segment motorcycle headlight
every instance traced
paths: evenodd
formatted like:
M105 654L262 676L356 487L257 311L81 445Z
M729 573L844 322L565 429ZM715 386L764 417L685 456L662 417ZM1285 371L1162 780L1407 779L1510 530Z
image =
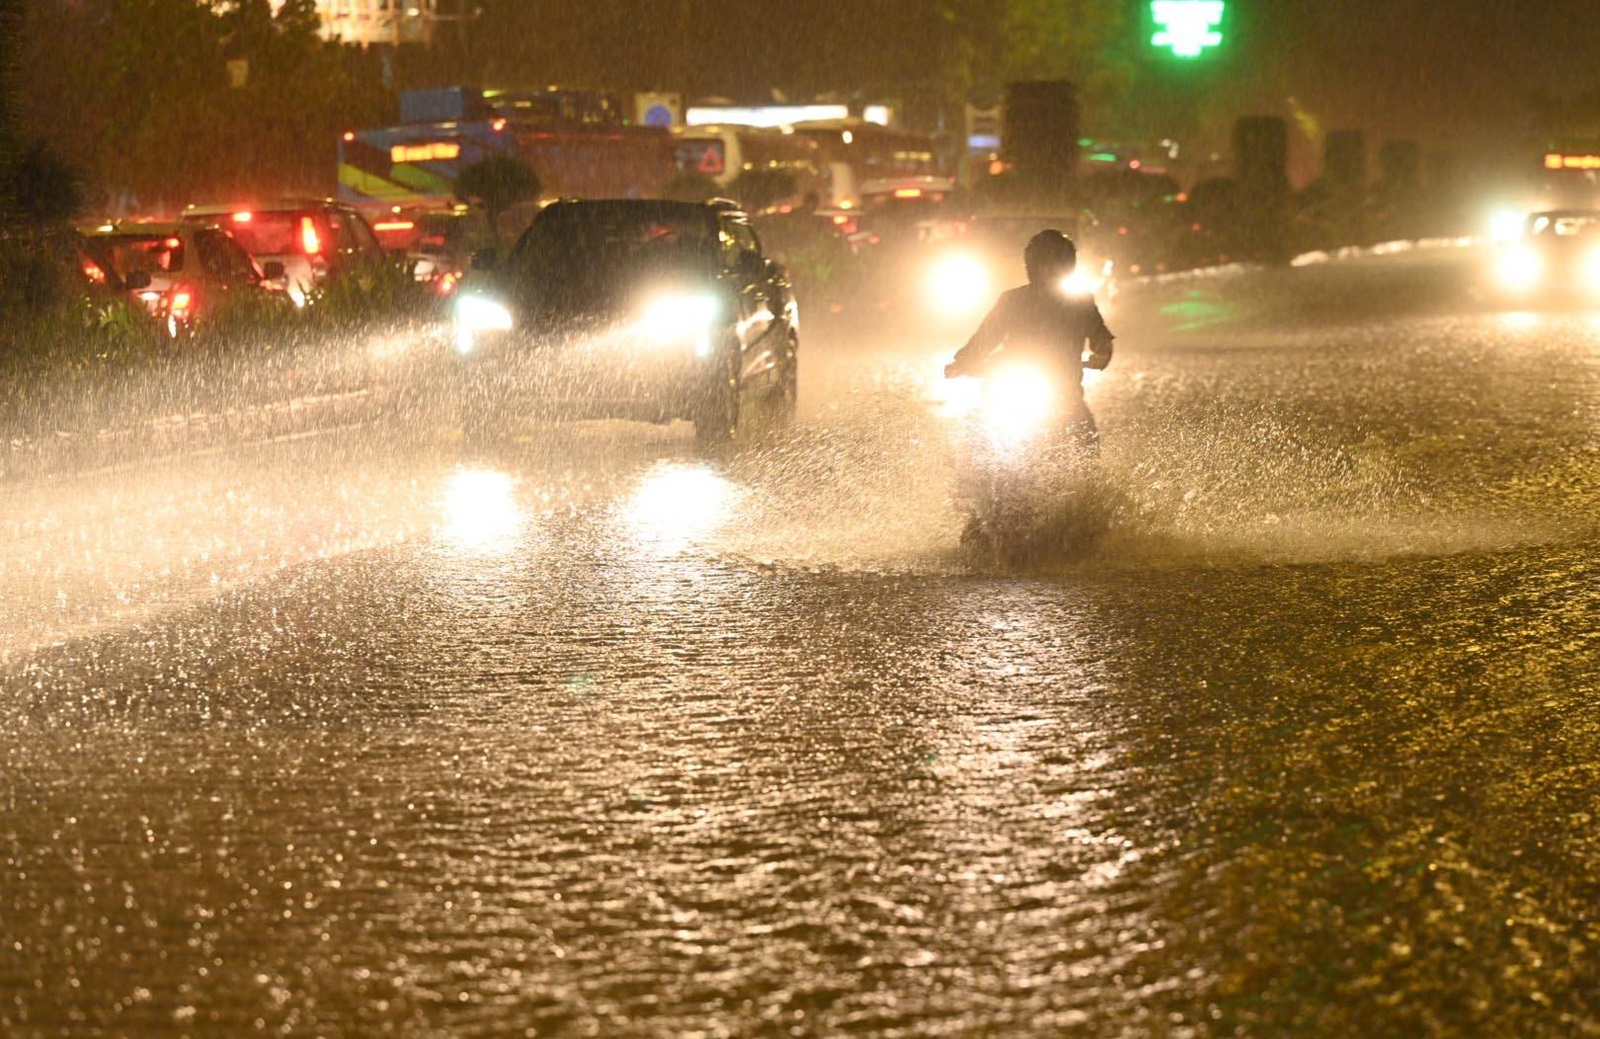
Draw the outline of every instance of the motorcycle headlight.
M931 268L926 286L930 302L941 313L952 315L965 314L981 309L988 303L992 289L988 267L977 257L966 254L953 254L940 259Z
M992 434L1002 439L1011 440L1037 433L1049 427L1061 404L1057 382L1047 373L1029 366L1015 366L998 371L987 377L984 392L984 423Z
M691 342L702 356L710 350L710 330L719 315L720 308L717 299L708 295L666 295L652 300L644 307L639 326L649 341L657 345Z
M1534 287L1542 277L1544 268L1543 260L1537 251L1529 247L1519 247L1506 253L1497 263L1497 275L1504 286L1515 291L1525 291Z
M470 353L476 348L478 338L483 332L508 331L514 327L512 313L502 304L485 296L467 295L458 298L455 307L456 350L463 355Z

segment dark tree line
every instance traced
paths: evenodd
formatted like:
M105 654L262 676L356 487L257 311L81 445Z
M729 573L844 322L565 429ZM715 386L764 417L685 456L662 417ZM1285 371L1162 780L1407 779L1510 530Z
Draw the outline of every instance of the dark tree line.
M336 140L342 128L390 119L393 101L383 85L377 56L321 40L314 0L288 0L274 13L268 0L234 0L210 5L189 0L29 0L14 45L14 93L17 133L21 140L45 142L55 156L82 171L92 210L111 213L125 207L173 209L204 196L239 193L328 192L334 183Z

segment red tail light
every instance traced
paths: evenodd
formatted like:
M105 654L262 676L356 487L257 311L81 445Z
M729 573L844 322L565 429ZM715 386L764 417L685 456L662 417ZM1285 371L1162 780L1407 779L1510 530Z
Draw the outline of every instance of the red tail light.
M313 220L310 216L302 216L300 225L301 237L301 243L306 254L314 256L321 253L321 247L320 238Z
M194 292L189 287L180 285L173 288L170 295L168 304L170 314L176 318L187 318L191 312L194 304Z

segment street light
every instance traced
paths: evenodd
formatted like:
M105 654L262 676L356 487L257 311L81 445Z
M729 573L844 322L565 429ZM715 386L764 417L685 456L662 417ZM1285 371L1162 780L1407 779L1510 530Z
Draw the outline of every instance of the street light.
M1154 47L1169 49L1174 57L1187 60L1201 57L1207 49L1223 45L1223 36L1220 30L1226 13L1226 0L1152 0L1150 8L1153 21L1159 28L1150 39Z

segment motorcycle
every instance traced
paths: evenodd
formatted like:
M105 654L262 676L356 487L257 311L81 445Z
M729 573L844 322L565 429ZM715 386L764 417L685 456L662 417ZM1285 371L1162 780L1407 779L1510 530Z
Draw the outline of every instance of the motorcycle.
M945 414L956 418L957 475L955 497L968 516L961 540L966 549L986 554L996 562L1016 564L1080 554L1093 547L1110 522L1105 495L1096 493L1098 437L1078 382L1060 365L1029 355L1008 358L1003 353L975 370L946 368Z

